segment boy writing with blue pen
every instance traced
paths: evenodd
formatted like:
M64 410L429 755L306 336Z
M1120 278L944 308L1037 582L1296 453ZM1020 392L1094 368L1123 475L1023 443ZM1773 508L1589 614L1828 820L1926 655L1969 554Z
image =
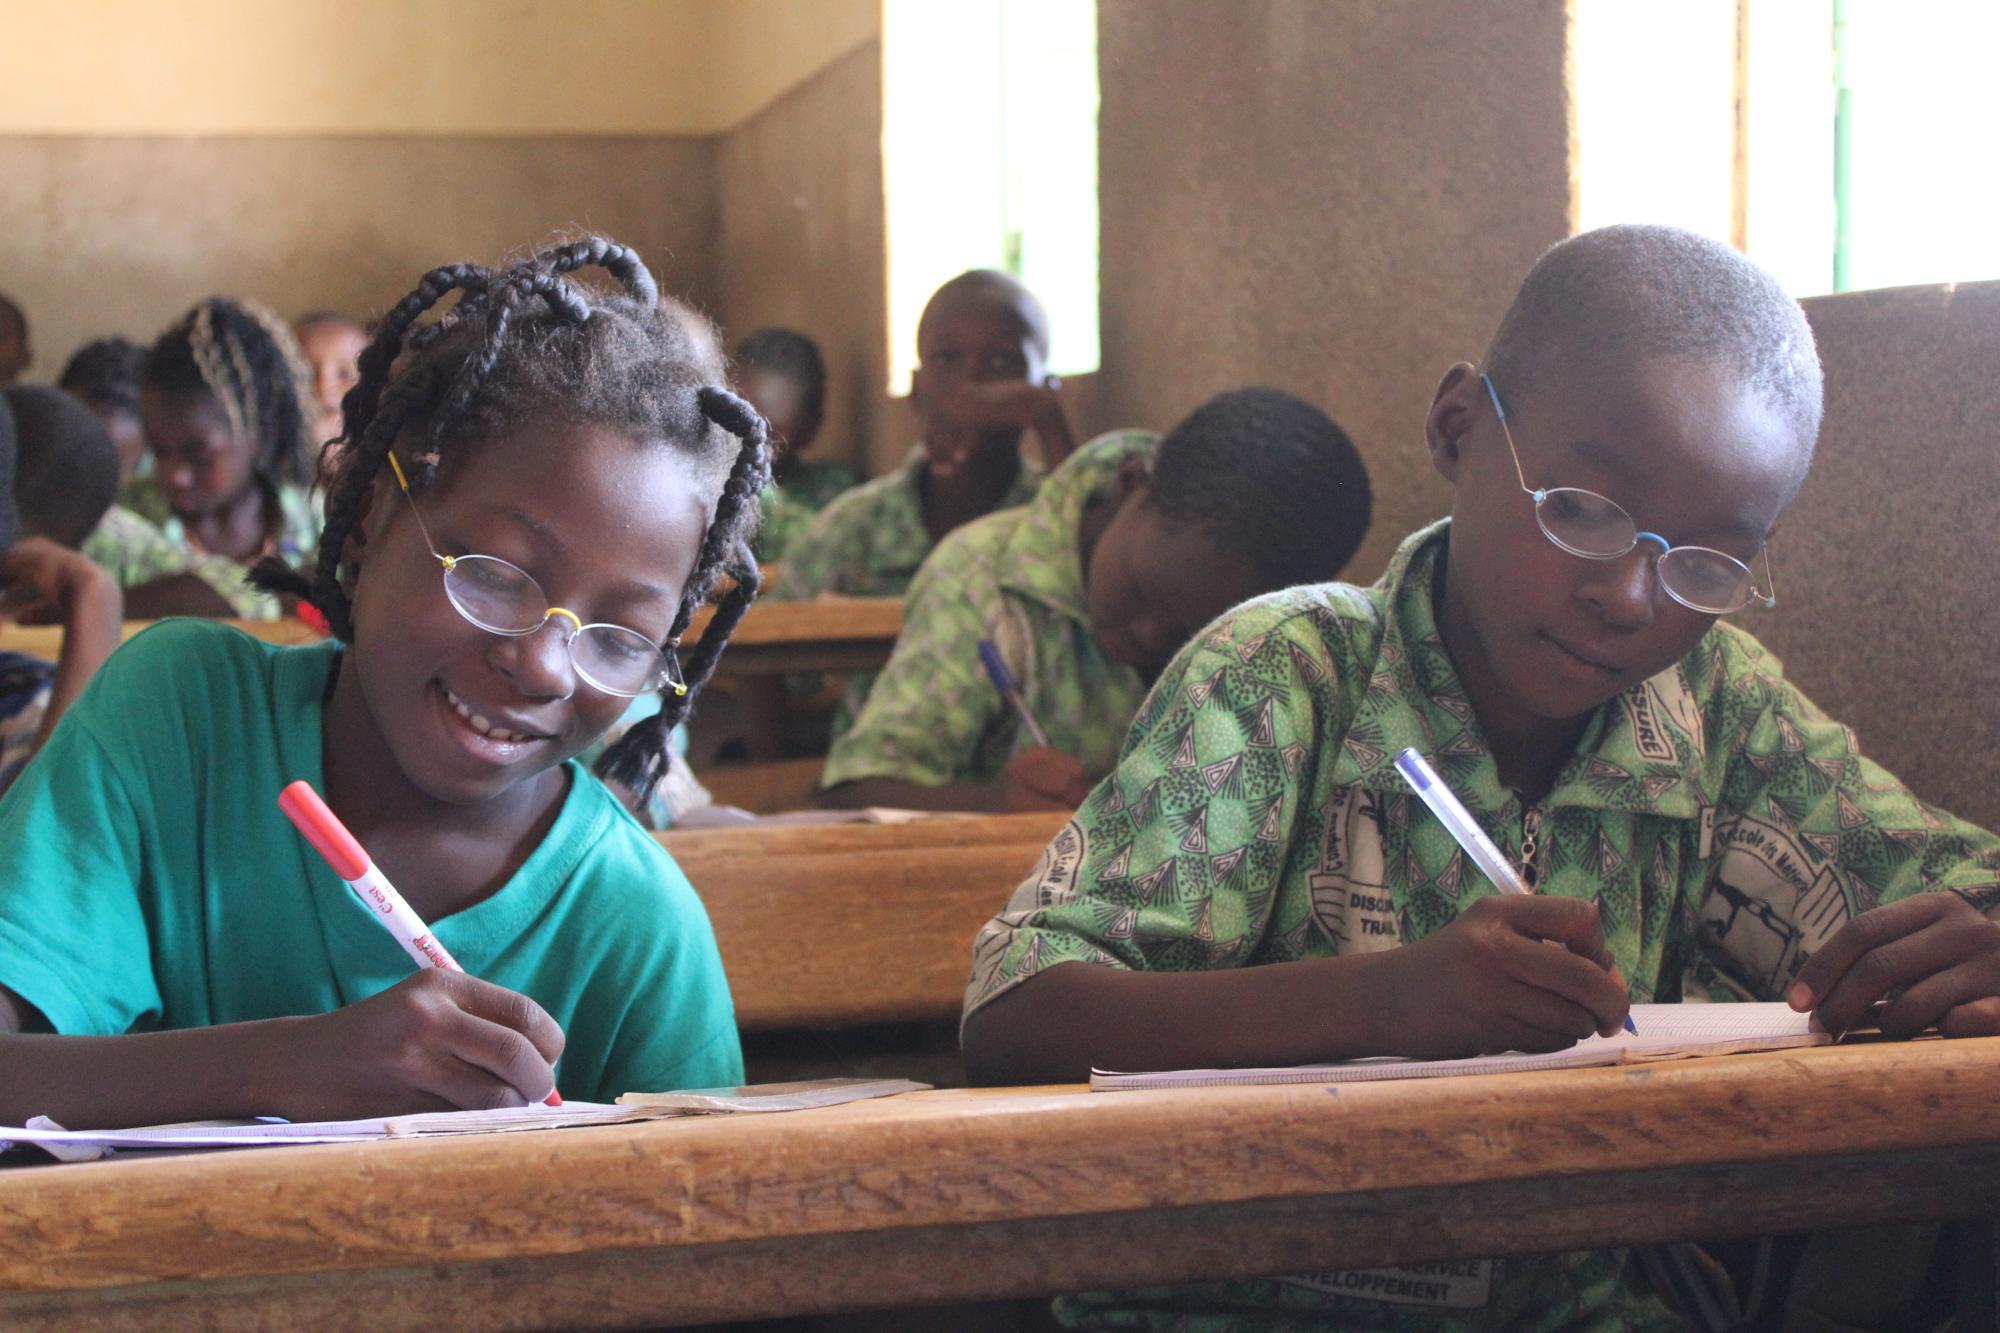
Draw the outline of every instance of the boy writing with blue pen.
M1454 489L1451 519L1410 536L1376 586L1299 588L1243 606L1197 635L1148 696L1119 762L977 942L962 1037L968 1066L985 1081L1063 1081L1103 1068L1156 1069L1558 1049L1619 1027L1631 1001L1782 999L1842 1032L1885 995L1884 1032L2000 1033L2000 840L1913 797L1786 682L1776 659L1725 616L1772 598L1772 533L1805 474L1820 419L1821 373L1803 312L1767 276L1729 248L1670 228L1589 232L1555 247L1534 267L1480 364L1446 372L1424 423L1429 456ZM1465 1265L1428 1304L1367 1298L1370 1274L1316 1274L1064 1300L1057 1314L1077 1326L1466 1328L1680 1326L1631 1280L1622 1250ZM1424 753L1536 892L1502 897L1393 769L1410 746Z
M1110 432L1084 445L1047 478L1033 503L970 523L942 540L910 587L902 636L850 731L834 743L823 778L831 804L956 809L1072 809L1108 769L1151 680L1195 630L1226 608L1263 591L1336 576L1366 532L1370 500L1366 471L1347 436L1319 409L1275 389L1246 389L1218 395L1162 437L1136 430ZM1017 691L1010 701L989 675L996 665ZM981 642L993 645L983 670Z

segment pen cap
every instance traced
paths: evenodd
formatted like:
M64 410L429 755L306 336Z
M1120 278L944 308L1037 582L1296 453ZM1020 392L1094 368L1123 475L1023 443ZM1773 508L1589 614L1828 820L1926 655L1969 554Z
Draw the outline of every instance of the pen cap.
M1010 672L992 639L983 639L979 642L978 649L984 668L998 691L1004 694L1014 691L1015 685Z
M287 785L280 793L278 805L300 831L343 880L353 881L365 875L371 863L366 852L319 795L306 781L298 780Z

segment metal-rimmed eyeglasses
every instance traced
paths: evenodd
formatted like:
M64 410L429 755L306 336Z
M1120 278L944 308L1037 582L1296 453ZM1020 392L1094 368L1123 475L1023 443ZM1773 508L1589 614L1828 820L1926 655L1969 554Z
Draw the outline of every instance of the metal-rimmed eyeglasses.
M1767 548L1758 551L1764 563L1764 587L1757 587L1749 565L1725 552L1700 545L1674 545L1658 534L1640 529L1626 510L1605 496L1578 487L1534 488L1527 484L1504 408L1490 375L1479 375L1504 433L1522 491L1532 498L1538 525L1549 542L1572 555L1591 560L1613 560L1630 553L1642 541L1654 542L1661 548L1653 560L1660 586L1673 600L1701 614L1730 614L1754 603L1767 608L1775 605Z
M552 618L566 620L564 643L577 677L603 693L630 698L668 687L683 696L687 691L671 644L663 646L634 629L610 623L584 623L574 611L553 605L533 576L502 558L476 554L452 556L438 552L393 450L387 457L397 481L412 508L428 551L441 564L444 590L451 605L466 622L495 635L520 638L539 632Z

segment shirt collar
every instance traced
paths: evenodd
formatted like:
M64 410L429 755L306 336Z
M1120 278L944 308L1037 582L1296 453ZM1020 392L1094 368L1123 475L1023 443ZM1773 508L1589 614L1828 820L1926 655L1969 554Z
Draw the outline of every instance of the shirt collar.
M1386 792L1403 788L1392 761L1403 748L1414 746L1429 757L1466 806L1483 813L1510 812L1518 806L1517 794L1501 785L1496 766L1439 631L1434 589L1449 543L1449 519L1413 533L1399 548L1369 597L1387 618L1364 698L1348 730L1334 771L1334 782ZM1543 806L1623 811L1679 819L1698 818L1701 807L1700 785L1705 749L1703 710L1690 682L1686 663L1706 654L1705 642L1684 660L1620 693L1594 711Z
M1042 482L1038 493L1027 503L996 561L1000 587L1040 603L1058 613L1088 625L1087 595L1081 557L1080 526L1085 511L1093 499L1112 492L1119 467L1127 456L1139 454L1150 460L1160 437L1156 432L1129 429L1109 432L1084 444Z

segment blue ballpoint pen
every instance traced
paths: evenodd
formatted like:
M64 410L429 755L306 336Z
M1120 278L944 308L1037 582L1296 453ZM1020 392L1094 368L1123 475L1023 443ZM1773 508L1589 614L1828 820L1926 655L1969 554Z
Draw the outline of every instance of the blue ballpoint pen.
M1459 845L1493 884L1503 893L1525 895L1533 892L1484 832L1440 776L1415 748L1406 748L1393 760L1398 772L1444 825ZM1636 1035L1636 1028L1628 1012L1624 1025L1626 1031Z
M995 644L989 639L981 639L978 650L984 668L996 689L1017 712L1036 745L1049 749L1049 742L1045 732L1021 695Z

